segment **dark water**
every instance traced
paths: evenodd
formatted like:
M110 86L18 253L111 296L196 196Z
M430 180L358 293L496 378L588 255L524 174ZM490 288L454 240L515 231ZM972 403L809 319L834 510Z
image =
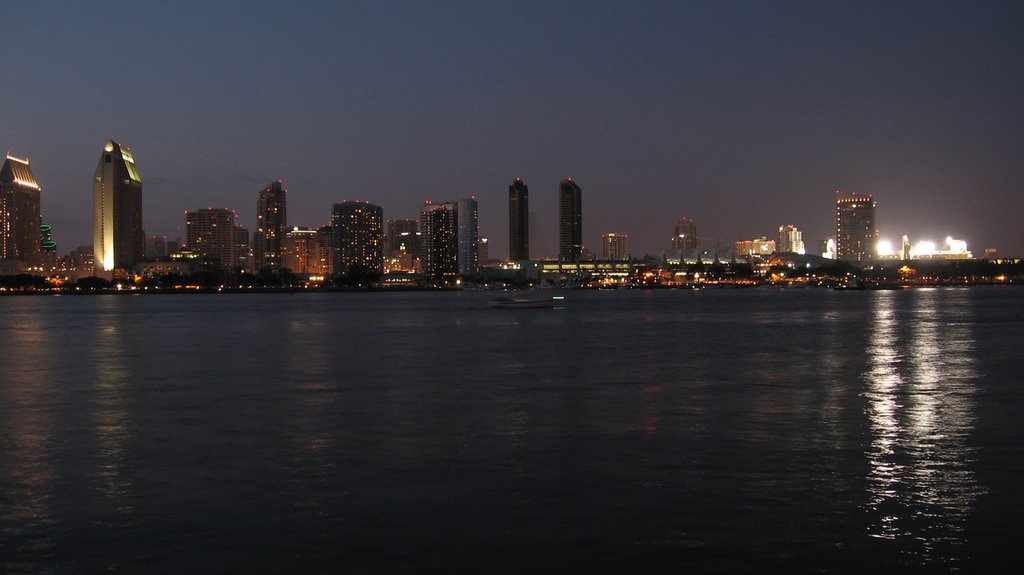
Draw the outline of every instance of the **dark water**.
M0 572L598 572L969 572L1000 567L1015 558L1023 527L1024 289L948 289L887 292L776 290L568 292L564 310L492 310L486 293L437 293L48 297L0 297Z

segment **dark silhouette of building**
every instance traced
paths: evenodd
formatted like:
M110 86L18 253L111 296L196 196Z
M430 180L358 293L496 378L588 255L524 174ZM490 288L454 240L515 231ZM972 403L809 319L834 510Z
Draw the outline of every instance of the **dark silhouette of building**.
M873 260L876 256L877 232L875 225L875 202L872 195L859 195L855 193L846 193L836 190L836 258L839 260L860 262Z
M569 261L573 262L580 261L583 252L582 235L582 214L581 189L570 177L561 181L559 188L559 239L559 260L564 261Z
M517 177L509 187L509 261L530 260L529 237L529 203L528 188L521 178Z
M420 226L423 243L423 253L422 262L424 275L437 285L454 285L459 276L458 255L458 204L449 202L437 204L427 202L421 207L420 218Z
M677 250L697 250L699 247L699 238L696 223L690 218L683 216L676 222L672 239L672 249Z
M458 263L459 273L464 276L476 274L479 266L479 240L478 203L475 196L459 200L457 213L458 239Z
M368 202L351 201L334 204L332 214L333 248L334 252L333 273L345 275L357 270L373 274L383 274L383 211L381 207Z
M142 181L129 148L108 139L105 145L99 162L94 174L93 191L94 225L94 252L96 269L103 271L125 270L142 261L144 255L145 237L142 225Z
M41 189L29 165L29 161L8 155L0 170L0 261L4 260L21 262L26 268L41 264L41 251L40 228L42 224L40 208L40 195Z
M283 264L285 235L288 231L286 206L287 192L284 188L281 179L269 184L260 192L257 205L257 223L253 238L254 265L257 271L267 268L274 270L280 270Z
M416 258L420 257L420 239L417 220L409 219L388 219L387 224L387 233L385 239L385 255L389 258L397 258L403 253L411 254Z

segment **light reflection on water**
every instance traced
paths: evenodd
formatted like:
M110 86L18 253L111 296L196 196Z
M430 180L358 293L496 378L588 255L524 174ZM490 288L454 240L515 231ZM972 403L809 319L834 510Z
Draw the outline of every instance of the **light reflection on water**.
M978 373L975 367L974 319L969 299L961 292L937 290L917 290L909 293L883 292L875 294L872 307L872 338L868 348L869 368L865 374L867 409L872 438L866 455L870 466L866 509L872 518L867 530L873 537L914 542L905 548L908 555L919 554L924 561L935 558L952 560L954 553L935 554L937 547L961 544L963 527L977 498L984 493L972 471L976 453L967 441L974 428ZM908 307L900 298L913 300Z

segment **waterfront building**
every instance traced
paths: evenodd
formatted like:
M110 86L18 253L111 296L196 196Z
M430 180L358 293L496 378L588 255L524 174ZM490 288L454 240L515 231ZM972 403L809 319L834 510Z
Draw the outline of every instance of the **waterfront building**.
M672 250L697 250L699 247L699 238L696 223L688 217L683 216L679 218L674 227L674 232L672 238Z
M779 253L793 253L802 255L806 252L804 243L802 239L802 232L791 224L779 226L776 248Z
M836 259L854 262L869 261L875 258L878 235L875 225L875 209L876 205L872 195L859 195L855 193L845 193L838 190L835 192L836 202Z
M761 237L749 240L740 240L735 242L734 253L736 257L742 257L754 255L765 256L772 254L776 251L776 242L765 237Z
M385 237L385 257L390 258L397 258L401 253L411 254L415 257L419 257L420 251L420 239L417 221L412 219L388 219L387 224L387 233Z
M582 238L582 202L581 189L570 177L560 181L559 190L559 260L571 262L581 261L583 249Z
M457 214L458 246L458 267L460 275L476 275L479 265L479 246L478 202L475 196L469 197L459 200Z
M237 215L233 210L226 208L207 208L202 210L186 211L186 248L198 257L216 261L220 269L225 270L234 269L237 265L235 236Z
M129 148L110 140L105 143L98 165L94 173L93 188L94 256L97 271L127 270L143 259L145 238L142 223L142 181Z
M320 234L318 230L313 230L306 228L295 227L285 235L285 261L284 266L296 274L311 274L320 275L324 273L322 265Z
M265 268L269 268L276 271L282 267L283 258L284 236L288 232L287 223L287 190L283 188L282 180L278 180L269 184L260 191L257 204L257 223L252 244L256 270L261 270Z
M345 275L358 270L373 274L383 274L383 211L381 207L369 202L355 201L348 201L334 204L331 223L333 235L333 273Z
M629 260L630 256L628 243L629 237L627 234L615 233L607 233L602 235L602 259L612 261Z
M486 266L489 262L489 244L487 238L480 238L477 251L478 264L481 266Z
M458 204L450 202L436 204L428 201L420 209L420 226L423 242L422 270L424 274L437 285L453 285L457 280L459 271L458 260Z
M233 230L234 261L232 267L235 269L245 271L252 271L253 267L252 262L252 255L249 230L243 226L236 224Z
M521 178L517 177L509 187L509 255L508 260L513 262L530 259L529 232L529 203L528 188Z
M328 278L334 274L334 252L333 248L334 244L333 227L329 225L322 226L317 229L319 241L320 253L320 265L321 273Z
M40 265L42 257L40 235L41 218L40 203L41 189L30 167L28 160L14 157L8 154L0 170L0 261L17 262L18 266L28 268Z

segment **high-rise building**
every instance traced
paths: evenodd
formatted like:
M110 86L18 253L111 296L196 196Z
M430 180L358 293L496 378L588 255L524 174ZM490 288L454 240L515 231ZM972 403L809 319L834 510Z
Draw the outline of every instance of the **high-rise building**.
M226 208L209 208L186 212L186 243L189 250L202 257L218 260L220 269L230 270L237 266L236 233L236 225L237 215L233 210Z
M415 257L419 257L420 245L418 230L418 221L410 219L388 219L387 224L387 233L385 237L385 256L389 258L395 258L403 254L411 254Z
M529 203L528 188L521 178L517 177L509 187L509 261L530 260L529 234Z
M449 202L437 204L426 202L420 209L420 226L423 244L422 266L424 274L437 285L453 285L457 279L459 274L458 257L458 204Z
M674 232L672 238L672 250L697 250L699 247L699 238L696 224L691 218L683 216L679 218L674 227Z
M559 236L560 240L559 247L559 260L564 261L580 261L583 252L582 235L582 204L581 189L570 177L560 181L559 192Z
M806 250L802 237L802 232L793 225L787 224L779 227L776 248L779 253L788 253L805 254Z
M285 267L297 274L324 274L322 263L320 235L318 230L296 227L286 234Z
M41 262L40 226L42 225L40 207L40 188L27 159L19 159L8 154L0 170L0 260L19 261L27 267L35 266Z
M627 234L617 233L607 233L602 235L602 258L605 260L629 260L630 256L628 243L629 237Z
M366 272L379 274L383 273L383 211L381 207L368 202L347 201L333 205L331 226L333 233L333 243L334 255L333 268L335 274L346 274L359 270Z
M288 231L286 206L287 192L280 179L269 184L260 191L257 206L257 223L253 239L253 249L256 270L261 270L265 268L276 270L281 269L283 260L284 236Z
M836 190L836 259L847 261L868 261L874 259L876 254L877 232L875 225L875 209L876 205L872 195L859 195L855 193L846 193Z
M476 274L479 266L478 252L479 244L478 203L475 195L459 200L457 214L458 256L458 267L460 275L466 276Z
M320 255L320 265L321 273L326 276L331 276L334 272L334 252L333 248L334 244L333 231L333 226L327 225L317 229L319 239Z
M94 174L93 191L94 235L94 253L96 270L113 271L117 269L129 269L143 259L145 238L142 223L142 181L129 148L108 139L105 145L99 162Z
M488 238L480 238L478 245L478 264L481 266L486 266L490 260L489 243Z
M234 257L233 268L245 271L252 271L251 250L250 237L249 230L243 226L236 224L233 231Z

